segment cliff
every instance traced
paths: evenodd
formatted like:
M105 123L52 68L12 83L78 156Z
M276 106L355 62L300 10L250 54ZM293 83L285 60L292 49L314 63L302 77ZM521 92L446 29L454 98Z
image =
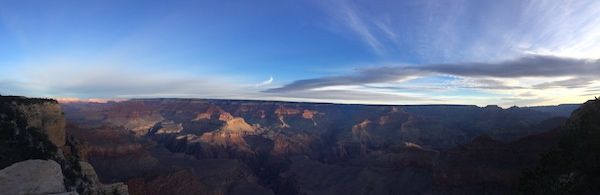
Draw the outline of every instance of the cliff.
M40 110L44 107L54 107L53 104L58 104L54 101L45 99L31 99L20 97L14 97L0 96L0 134L1 132L0 141L1 146L0 154L3 158L0 159L0 169L19 161L35 158L42 159L47 159L52 157L58 152L56 148L64 145L64 141L65 133L64 129L55 129L57 125L58 121L64 121L62 115L55 115L41 114L48 112ZM50 131L41 128L45 127L43 124L49 124L54 129ZM45 120L33 118L34 116L43 117ZM50 137L54 138L55 142L51 142ZM28 110L34 113L24 113ZM28 124L32 121L33 125Z
M17 108L20 112L24 114L27 121L28 127L36 128L42 130L48 137L51 142L58 147L64 146L66 141L65 124L65 120L60 105L56 101L50 100L49 101L37 104L19 104L19 101L15 101Z
M66 141L65 124L65 119L61 108L57 101L50 99L41 99L29 98L14 96L0 96L0 100L8 107L15 109L11 112L17 112L23 116L27 125L25 128L34 128L47 135L48 138L55 146L60 147L64 146ZM12 111L6 110L7 113Z
M110 185L104 185L98 181L95 171L80 160L78 153L74 145L76 141L72 139L66 140L65 121L61 108L55 100L30 98L10 96L0 96L0 170L0 189L9 194L37 194L77 192L84 194L127 194L126 186L122 184Z

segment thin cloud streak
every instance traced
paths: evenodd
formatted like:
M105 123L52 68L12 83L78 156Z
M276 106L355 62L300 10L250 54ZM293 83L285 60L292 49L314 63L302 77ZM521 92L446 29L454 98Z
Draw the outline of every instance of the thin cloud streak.
M341 11L340 16L341 20L352 30L356 33L375 51L379 54L383 54L385 51L385 47L371 31L371 29L365 21L361 18L357 12L356 8L354 8L352 4L345 2L340 2L339 5Z

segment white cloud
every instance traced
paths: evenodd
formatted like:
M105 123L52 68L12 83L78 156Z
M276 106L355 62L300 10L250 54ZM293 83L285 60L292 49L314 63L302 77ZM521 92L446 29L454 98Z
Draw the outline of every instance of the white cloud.
M274 80L275 79L271 76L270 75L269 79L266 80L259 83L254 86L259 87L265 86L271 84Z

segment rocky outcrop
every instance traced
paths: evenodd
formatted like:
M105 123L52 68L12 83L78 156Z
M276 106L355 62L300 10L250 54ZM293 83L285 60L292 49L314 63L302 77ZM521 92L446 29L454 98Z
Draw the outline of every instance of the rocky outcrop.
M255 133L255 127L254 127L247 123L244 119L239 117L235 117L228 120L227 120L225 125L222 129L222 131L232 132L246 134Z
M23 194L46 194L65 193L66 191L63 181L64 178L62 172L61 167L57 162L50 160L28 160L26 161L19 162L0 170L0 188L3 194L12 194L16 195Z
M14 106L15 109L25 117L28 128L35 128L46 134L51 142L58 147L61 147L65 145L66 138L65 129L65 119L61 108L57 101L48 99L29 99L22 97L9 97L5 96L1 97L2 101L11 102Z
M172 121L165 121L163 122L159 123L160 127L155 133L160 134L165 134L180 133L183 129L182 124L180 123L176 123Z
M79 166L81 167L81 171L85 179L86 180L91 182L90 188L86 189L86 193L90 194L107 195L127 195L129 194L128 190L128 186L123 183L114 183L106 185L101 183L99 179L93 166L86 162L80 161Z
M317 111L313 111L305 109L302 114L302 117L306 119L313 119L316 114L318 114L318 112Z
M367 142L370 140L370 136L368 131L367 130L367 126L372 122L368 120L366 120L354 126L353 125L352 132L353 140L357 141L358 142Z

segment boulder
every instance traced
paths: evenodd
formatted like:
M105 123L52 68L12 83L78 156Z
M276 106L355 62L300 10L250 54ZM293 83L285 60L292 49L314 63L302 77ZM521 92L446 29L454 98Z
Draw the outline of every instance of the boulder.
M43 194L62 193L66 192L63 180L63 176L60 165L56 162L51 160L25 160L27 161L22 161L0 170L0 188L3 194Z

